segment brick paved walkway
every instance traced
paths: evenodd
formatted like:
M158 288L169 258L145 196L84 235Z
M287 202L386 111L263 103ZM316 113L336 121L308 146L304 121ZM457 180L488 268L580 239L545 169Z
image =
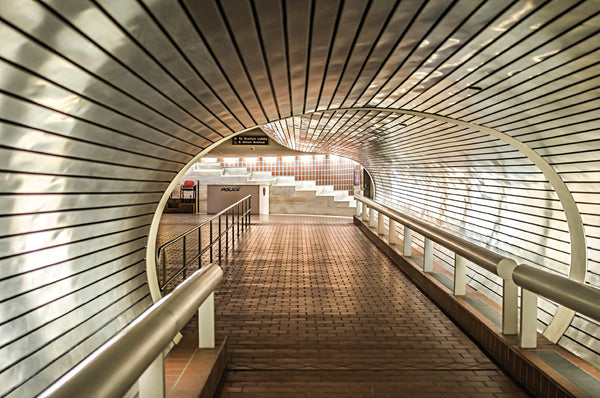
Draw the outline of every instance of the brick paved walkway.
M235 257L223 263L225 278L215 298L217 338L228 336L231 357L218 396L227 397L508 397L527 396L506 376L391 263L348 219L292 216L254 217L251 229L243 238Z

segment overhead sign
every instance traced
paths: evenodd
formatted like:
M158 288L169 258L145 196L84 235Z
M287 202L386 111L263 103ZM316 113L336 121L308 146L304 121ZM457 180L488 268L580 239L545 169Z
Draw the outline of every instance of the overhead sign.
M269 141L268 142L268 137L264 136L237 136L232 138L232 145L268 145Z

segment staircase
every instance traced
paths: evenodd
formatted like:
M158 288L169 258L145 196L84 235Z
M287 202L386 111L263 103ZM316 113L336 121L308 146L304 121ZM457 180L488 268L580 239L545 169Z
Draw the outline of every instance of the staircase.
M263 171L251 171L243 167L223 167L219 165L205 164L198 164L194 171L189 171L185 178L200 180L199 201L206 203L206 185L224 185L235 184L244 185L251 184L270 185L270 192L269 209L271 214L306 214L317 215L350 216L354 214L356 203L353 197L349 195L347 191L336 191L332 185L320 186L314 181L296 181L294 176L273 176L271 172Z

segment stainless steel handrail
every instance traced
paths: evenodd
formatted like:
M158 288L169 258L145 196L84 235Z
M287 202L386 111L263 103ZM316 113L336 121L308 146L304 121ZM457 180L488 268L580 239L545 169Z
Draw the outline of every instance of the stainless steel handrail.
M368 208L373 209L415 231L470 261L503 278L505 282L513 283L521 288L525 291L534 293L579 313L586 315L595 320L600 322L600 289L527 265L518 265L511 259L474 244L434 226L378 203L361 195L355 195L355 199ZM534 335L536 319L526 321L532 326ZM535 298L528 305L537 307ZM530 313L535 314L535 310L529 309ZM522 315L522 329L524 320Z
M222 279L223 273L219 265L211 265L197 271L166 296L147 310L143 314L63 376L42 393L40 397L63 397L68 398L85 395L91 397L113 397L124 396L156 358L160 356L172 339L211 294Z
M554 274L526 265L520 265L513 270L512 278L516 284L521 287L591 318L600 322L600 289Z
M378 203L361 195L355 195L355 199L385 215L408 227L412 230L425 236L474 263L497 275L498 275L498 265L507 258L499 254L470 242L441 229Z
M157 275L162 275L162 278L158 278L161 291L165 290L166 287L183 274L185 279L185 274L188 267L202 257L203 254L210 250L211 254L210 262L212 262L212 249L215 244L219 242L219 261L221 261L221 239L225 234L226 238L226 254L228 253L229 231L238 226L238 238L240 229L238 224L242 223L242 231L250 224L251 204L251 195L248 195L196 226L165 243L158 248L156 255ZM180 240L183 244L182 260L182 267L167 279L166 274L166 264L165 257L167 248L178 243ZM190 259L186 259L186 238L194 233L198 233L198 250L196 255ZM203 248L200 233L203 226L210 225L210 240L208 245ZM215 219L219 219L219 232L216 237L213 236L212 223ZM229 224L229 213L236 208L238 212L236 221ZM221 218L222 214L227 216L225 229L221 229ZM243 213L240 214L239 206L243 204Z

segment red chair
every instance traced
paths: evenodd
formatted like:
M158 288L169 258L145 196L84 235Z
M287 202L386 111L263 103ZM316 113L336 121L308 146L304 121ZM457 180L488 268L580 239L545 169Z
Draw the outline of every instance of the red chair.
M196 195L196 186L195 181L191 180L185 180L183 184L180 187L180 197L181 199L185 199L185 192L187 191L192 193L191 198L191 199L195 199Z

